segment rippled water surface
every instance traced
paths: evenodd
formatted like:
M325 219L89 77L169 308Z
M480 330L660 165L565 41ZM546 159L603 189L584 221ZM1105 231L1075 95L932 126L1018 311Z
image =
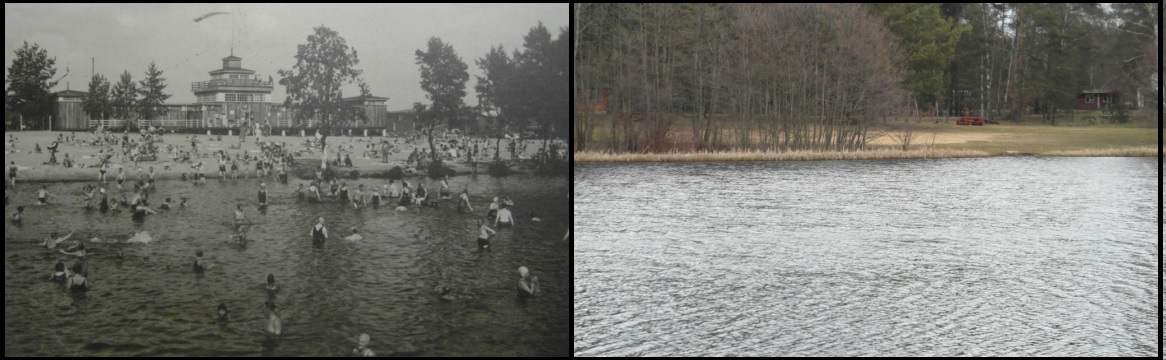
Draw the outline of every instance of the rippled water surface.
M949 160L703 164L584 164L575 169L574 355L715 356L723 355L852 356L1159 356L1159 332L1159 165L1155 158L1021 158L953 159Z
M358 211L337 203L317 204L297 203L292 191L296 185L268 184L272 205L263 213L251 205L243 209L257 224L250 232L251 243L244 248L222 243L231 233L234 203L256 204L257 181L209 181L205 187L175 182L162 182L150 202L156 207L166 195L191 197L190 207L149 216L142 224L131 220L129 215L82 211L78 205L81 184L59 184L50 188L66 205L28 206L22 227L5 222L5 355L167 356L348 355L362 332L372 335L369 347L381 355L460 356L566 356L570 335L570 249L560 240L569 223L568 179L558 178L464 176L450 179L452 189L468 187L478 217L483 216L493 194L509 194L516 203L518 227L502 230L492 239L493 253L477 255L475 217L447 207L400 213L386 207ZM88 243L93 290L76 297L48 279L59 256L33 244L52 231L77 231L76 237L125 239L138 228L162 238L154 243L124 245L125 260L119 264L114 258L116 244ZM275 340L264 336L264 318L260 307L268 298L262 287L268 273L274 274L282 290L274 296L283 317L283 336ZM540 277L543 295L525 307L516 304L517 267L524 264ZM326 217L331 237L323 251L311 248L309 230L319 216ZM431 293L437 284L444 284L471 298L444 304ZM210 262L219 265L200 277L192 273L194 251L202 248ZM228 304L232 321L222 328L212 321L217 303ZM14 204L33 203L35 184L19 185ZM353 226L361 228L365 241L352 243L341 240ZM526 215L534 210L544 222L532 224ZM364 180L356 183L380 186L384 181Z

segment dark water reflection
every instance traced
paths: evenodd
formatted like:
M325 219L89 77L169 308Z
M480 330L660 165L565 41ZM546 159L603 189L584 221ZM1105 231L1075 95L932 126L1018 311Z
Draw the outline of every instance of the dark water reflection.
M806 356L1158 356L1159 244L1159 165L1153 158L989 158L952 160L703 164L590 164L576 168L575 323L574 355L758 356L781 355Z
M263 213L250 204L243 210L258 224L248 233L252 241L245 247L223 243L230 233L234 203L256 203L257 182L209 180L204 188L176 182L161 183L150 204L157 206L165 196L190 196L190 208L162 212L138 223L125 214L86 213L77 206L81 184L61 184L50 189L70 205L28 206L23 226L5 226L5 355L167 356L348 355L361 332L372 335L371 348L381 355L459 356L565 356L569 338L569 248L560 241L569 223L567 180L527 177L500 179L483 176L451 178L453 190L468 186L479 217L494 194L509 194L517 204L518 228L502 230L492 241L493 253L477 255L475 217L447 207L400 213L388 207L358 211L338 204L298 204L291 192L295 185L268 184L272 205ZM32 245L52 231L77 231L77 237L126 239L137 228L162 238L157 243L124 245L125 261L115 262L116 244L88 244L93 290L82 296L72 296L47 278L59 256ZM264 336L265 318L260 307L268 298L262 286L268 273L274 274L281 288L274 298L283 317L283 336L276 339ZM540 277L544 295L525 307L516 305L517 266L527 265ZM323 251L311 248L309 230L319 216L326 217L331 237ZM444 304L431 293L439 283L474 297ZM200 277L191 272L196 249L206 250L206 258L216 266ZM230 307L231 321L223 327L214 323L215 306L222 301ZM26 204L33 202L33 185L21 185L15 203ZM353 227L359 227L366 240L356 243L340 240ZM526 214L534 210L544 221L533 225ZM363 180L357 183L380 186L383 181Z

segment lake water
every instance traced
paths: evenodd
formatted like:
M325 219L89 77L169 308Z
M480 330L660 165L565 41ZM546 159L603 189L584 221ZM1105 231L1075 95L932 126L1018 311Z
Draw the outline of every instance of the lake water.
M388 208L356 210L338 203L314 204L296 202L292 186L267 182L271 204L264 213L255 208L258 183L254 180L225 181L209 180L206 186L193 187L189 183L161 182L149 203L156 208L166 196L191 198L188 208L160 212L138 223L127 214L86 212L80 208L79 183L53 185L50 189L64 205L26 206L23 226L5 224L5 356L88 356L338 356L350 354L362 332L372 335L369 347L381 355L454 356L567 356L570 339L570 249L561 239L570 222L567 178L463 176L450 179L452 190L468 187L476 214L460 213L448 206L401 213ZM66 257L33 245L52 231L77 231L75 238L126 239L139 228L161 238L153 244L124 244L125 260L118 264L113 257L118 245L87 242L93 290L77 297L48 279L57 260ZM477 254L475 216L482 217L494 195L510 195L516 204L517 228L503 229L491 241L492 253ZM283 335L275 340L264 336L265 318L260 307L268 298L263 286L267 273L273 273L281 289L274 299L283 318ZM251 204L243 209L257 224L248 234L252 241L244 248L222 242L233 232L231 224L235 203ZM517 270L523 264L540 277L543 295L525 306L516 305ZM309 230L319 216L324 216L331 237L323 250L311 248ZM214 267L201 277L191 272L195 250L202 249ZM470 298L444 304L432 292L441 283ZM36 184L19 185L14 204L32 204ZM222 328L212 321L219 302L228 304L232 321ZM366 239L356 244L339 239L358 226ZM531 224L528 212L535 211L544 221ZM381 186L382 179L348 183ZM10 216L16 205L5 208Z
M1160 217L1159 166L1157 158L1065 158L999 157L978 159L689 164L584 164L575 169L574 355L581 356L1123 356L1159 356Z

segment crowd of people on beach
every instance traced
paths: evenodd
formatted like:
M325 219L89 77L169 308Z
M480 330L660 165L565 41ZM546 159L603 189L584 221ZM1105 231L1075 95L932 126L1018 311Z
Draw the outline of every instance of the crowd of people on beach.
M82 208L107 213L130 212L135 220L144 221L149 214L186 208L189 197L177 197L181 201L175 204L169 196L155 209L148 207L158 177L153 166L139 166L140 161L156 161L159 153L169 154L175 164L188 164L192 170L181 174L181 181L192 181L194 185L206 184L203 159L209 156L218 166L218 179L237 181L242 170L245 181L253 177L258 180L257 205L262 209L271 204L265 181L288 182L287 168L302 151L291 150L285 143L257 142L259 149L257 156L232 145L231 150L240 150L233 154L225 149L200 154L198 136L187 136L190 146L167 144L164 151L159 151L163 141L160 132L143 131L139 138L131 138L127 132L120 137L98 128L88 140L77 141L75 137L62 134L49 147L54 156L47 165L56 165L55 153L60 144L101 147L95 163L87 166L97 169L96 181L83 186L79 196ZM449 202L459 213L472 214L476 212L467 187L454 195L447 175L426 189L424 181L391 180L379 187L360 184L352 190L345 181L326 176L323 165L310 182L300 183L295 191L295 201L310 203L340 202L358 209L390 206L401 212L413 207L420 213L424 207L435 207ZM57 262L49 279L76 293L84 293L91 288L85 243L70 233L62 236L54 231L38 243L46 249L80 259L72 266L67 268L63 262ZM490 251L490 240L501 227L514 227L517 221L513 209L516 205L508 196L496 197L477 218L475 237L479 254ZM441 157L453 161L463 156L476 167L478 156L487 156L494 140L457 137L456 141L444 142L440 145ZM402 146L421 142L424 137L419 133L405 139L404 145L398 140L367 143L363 156L375 159L379 154L386 163L388 155L402 152ZM275 274L269 274L266 281L270 299L264 305L267 333L276 336L281 335L281 321L275 302ZM538 277L531 275L528 266L519 266L516 301L523 304L540 294ZM226 241L243 244L249 241L247 233L254 223L247 218L242 204L236 204L233 224L235 231ZM308 233L313 248L324 248L329 236L325 217L319 217ZM94 238L88 239L88 243L146 244L159 241L145 232L137 232L124 241ZM431 157L427 147L423 150L415 148L405 163L414 175L417 168L424 168ZM337 144L334 151L337 157L331 166L352 166L350 156L356 149L350 137L349 145ZM36 192L37 205L49 205L50 201L61 202L60 195L49 191L50 184L41 184ZM203 250L197 250L192 263L193 272L203 276L217 265L206 262ZM376 355L368 346L369 334L361 334L352 355L371 356ZM11 189L16 189L18 168L15 161L10 161L10 186L6 187L5 207L10 205ZM458 298L449 287L439 284L433 291L441 301L452 301ZM227 304L218 304L216 321L222 323L229 321ZM17 206L10 222L19 226L26 220L22 218L25 206ZM365 240L359 229L353 228L344 241L357 242ZM522 150L525 142L511 141L509 145L512 157ZM111 185L107 176L116 160L120 165ZM16 152L19 138L9 135L9 151ZM66 153L64 167L87 167L82 164L74 164ZM137 181L127 179L127 169L137 170ZM558 149L553 147L537 156L546 157ZM124 258L119 245L115 260L121 262ZM530 212L531 222L539 222L537 215ZM248 169L252 161L255 165L253 173Z

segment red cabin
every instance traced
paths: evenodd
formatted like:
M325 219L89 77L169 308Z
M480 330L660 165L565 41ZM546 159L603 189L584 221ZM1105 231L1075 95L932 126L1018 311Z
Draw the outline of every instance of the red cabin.
M1077 97L1074 110L1101 110L1120 100L1120 92L1116 90L1084 90Z
M970 117L964 117L957 120L956 125L967 125L984 126L984 120L980 118Z

